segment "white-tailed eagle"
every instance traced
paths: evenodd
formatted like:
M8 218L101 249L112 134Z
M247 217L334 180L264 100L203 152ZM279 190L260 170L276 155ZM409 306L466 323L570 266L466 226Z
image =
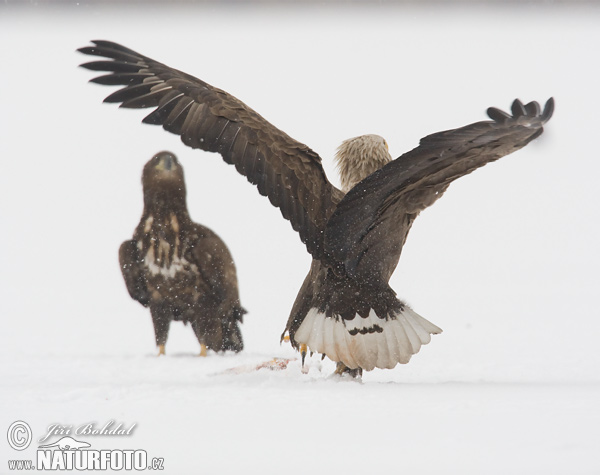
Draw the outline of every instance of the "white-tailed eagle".
M237 98L194 77L112 42L94 40L93 45L78 50L85 54L109 58L82 64L84 68L109 73L90 80L98 84L126 86L106 97L105 102L118 103L127 108L155 108L142 122L157 125L177 135L190 147L218 153L259 189L291 224L313 258L311 268L298 294L285 329L293 346L305 354L307 348L338 362L338 371L396 367L397 363L405 363L441 329L423 318L396 297L388 282L397 265L401 251L413 221L421 211L439 199L452 181L523 147L542 133L544 124L552 115L554 103L550 98L542 111L536 101L523 105L518 99L513 102L511 115L494 108L487 109L491 120L433 134L422 139L419 146L393 160L384 139L373 134L344 141L338 151L337 158L343 189L339 190L327 180L318 154L271 124Z
M201 346L200 356L206 356L208 348L217 352L229 350L240 352L243 348L243 340L239 326L246 311L240 305L236 268L227 246L213 231L192 221L188 213L183 169L174 154L164 151L157 154L145 164L142 175L144 202L143 214L131 240L123 242L119 250L119 260L123 276L130 296L146 307L150 307L159 354L164 354L170 324L172 320L190 323Z

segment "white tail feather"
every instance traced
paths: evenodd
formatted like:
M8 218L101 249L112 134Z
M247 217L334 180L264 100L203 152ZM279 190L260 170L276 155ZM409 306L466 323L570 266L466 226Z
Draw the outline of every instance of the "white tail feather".
M344 325L335 325L336 329L336 335L341 335L340 340L338 354L341 354L340 361L346 361L350 364L345 365L351 368L359 367L355 360L350 349L352 336L349 334Z
M430 334L438 334L443 331L438 327L421 316L408 307L405 307L405 310L408 310L412 316L418 323L420 325Z
M431 338L430 333L425 330L422 325L419 324L413 316L412 314L417 315L417 314L413 312L409 309L405 309L404 315L406 319L411 326L420 341L421 344L426 344L430 342Z
M386 320L379 318L373 309L365 319L358 315L352 320L329 317L312 307L293 337L297 343L305 343L313 352L325 354L334 361L340 361L349 368L353 369L359 367L365 370L371 370L376 367L391 369L399 363L403 364L408 363L412 355L418 352L422 346L430 342L432 334L442 333L441 329L419 315L410 308L406 307L393 318Z
M312 308L307 314L304 319L301 325L297 331L295 335L295 340L300 343L304 343L310 339L310 337L315 329L316 321L316 317L318 312L316 308Z
M385 333L389 333L384 331L381 336L376 338L377 346L377 356L376 367L385 367L388 365L391 358L390 352L387 340Z
M328 319L326 318L323 325L323 337L324 353L328 355L331 354L331 359L335 361L339 360L336 349L336 339L334 335L334 330L335 320L331 318Z
M400 356L398 360L399 363L404 364L408 363L413 353L414 353L407 334L405 330L403 325L394 325L391 329L397 340Z

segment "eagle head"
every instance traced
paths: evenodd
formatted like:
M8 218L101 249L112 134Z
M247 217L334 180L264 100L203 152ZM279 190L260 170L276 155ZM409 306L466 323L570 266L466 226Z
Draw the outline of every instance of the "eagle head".
M387 143L380 135L369 134L356 137L346 140L338 147L335 157L336 162L341 181L342 191L346 193L362 180L392 160Z
M153 156L146 164L143 170L142 179L145 201L147 205L152 204L174 205L176 203L185 203L186 190L185 185L183 168L179 163L176 156L172 153L167 151L162 151Z

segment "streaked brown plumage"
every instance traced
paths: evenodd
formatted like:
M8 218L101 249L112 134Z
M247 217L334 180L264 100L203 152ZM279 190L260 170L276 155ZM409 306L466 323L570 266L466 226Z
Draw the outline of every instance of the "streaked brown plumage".
M397 265L404 242L416 216L440 197L452 181L524 146L543 132L542 126L552 115L554 104L551 98L542 112L535 101L524 106L518 99L513 103L512 116L493 108L487 111L492 121L480 122L424 137L418 147L395 160L391 159L384 140L377 136L361 136L341 144L337 159L344 190L338 190L327 180L318 155L277 128L236 98L198 79L117 44L105 41L94 41L94 46L81 48L83 53L112 59L82 64L85 68L110 73L91 80L99 84L126 86L104 99L131 108L156 108L143 121L179 135L187 146L220 154L277 206L299 235L313 259L310 271L295 301L286 329L295 348L304 345L352 369L392 368L398 363L405 363L440 329L420 316L398 299L387 283Z
M119 251L119 259L123 276L131 297L150 309L153 321L159 354L163 354L171 320L190 323L201 346L201 354L205 356L207 348L216 351L232 350L237 352L243 350L243 341L239 326L245 311L240 304L235 265L227 247L219 237L209 229L192 221L187 210L186 193L183 170L174 154L167 152L159 152L144 167L142 178L144 197L144 210L132 240L123 242Z

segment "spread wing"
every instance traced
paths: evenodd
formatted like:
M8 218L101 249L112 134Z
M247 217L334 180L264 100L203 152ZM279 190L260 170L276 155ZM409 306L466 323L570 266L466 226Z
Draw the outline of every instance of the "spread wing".
M150 299L144 270L142 263L143 259L141 259L136 240L129 240L122 243L119 250L119 260L122 274L126 284L127 289L131 297L139 302L144 306L148 307Z
M327 221L343 194L327 180L318 155L308 147L291 138L233 96L194 77L153 60L118 44L106 41L93 41L94 46L78 49L82 53L111 59L85 63L80 66L95 71L105 71L110 73L90 80L96 83L106 85L121 85L125 87L108 96L104 102L116 102L127 108L156 108L143 119L144 123L162 125L164 129L180 136L185 145L207 151L220 153L227 163L232 164L272 202L291 223L310 253L317 259L322 256L323 234Z
M347 193L328 222L325 235L325 252L341 263L336 272L364 278L368 281L381 280L387 282L396 266L409 229L419 212L431 205L440 197L452 181L525 146L543 132L543 125L553 114L554 102L551 97L546 104L542 113L537 102L524 105L516 99L512 106L512 116L495 108L488 109L488 114L492 121L482 121L460 128L432 134L422 139L419 146L383 167L363 180Z

